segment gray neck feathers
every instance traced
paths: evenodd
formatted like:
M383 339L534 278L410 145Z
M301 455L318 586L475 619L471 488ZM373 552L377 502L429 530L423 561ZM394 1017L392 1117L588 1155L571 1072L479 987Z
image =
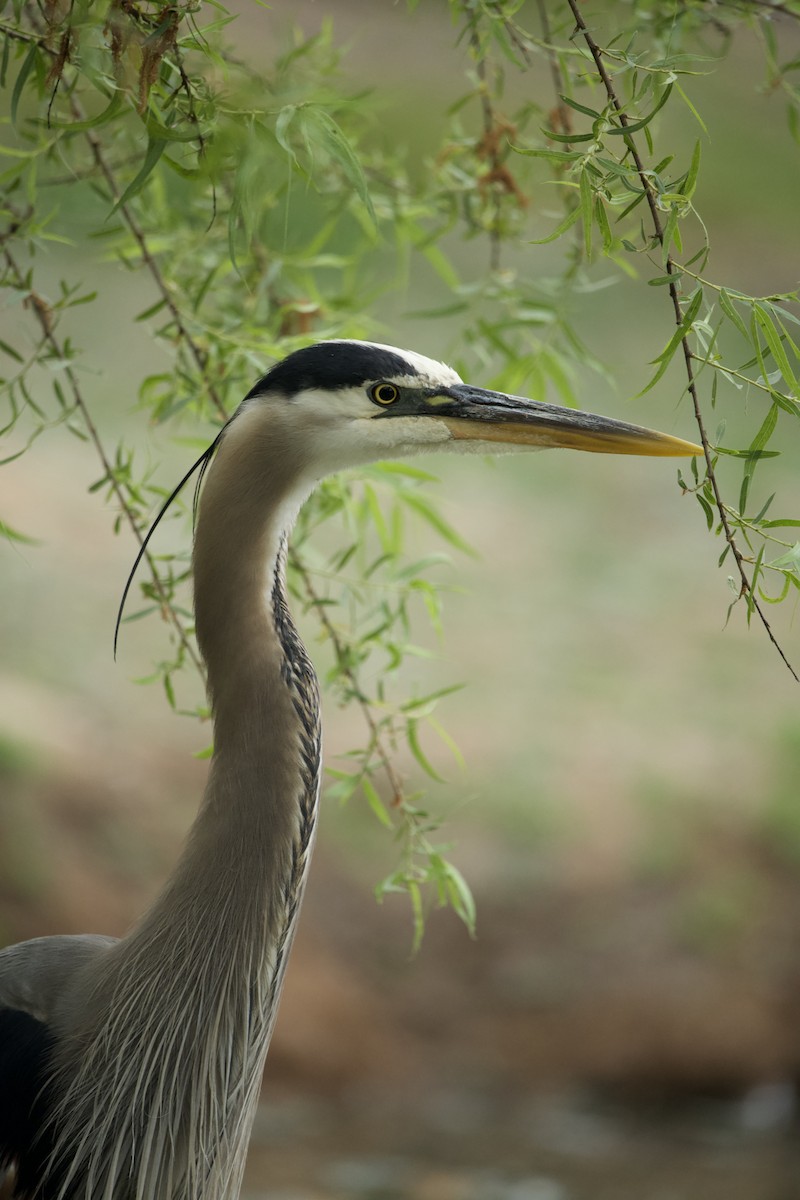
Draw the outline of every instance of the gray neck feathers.
M203 802L178 865L158 900L132 933L107 954L99 967L81 1034L63 1042L61 1054L62 1102L57 1116L65 1160L75 1164L63 1196L90 1200L235 1200L239 1193L248 1140L314 836L320 767L320 728L316 678L286 605L284 579L287 527L301 498L292 492L298 464L245 438L238 417L226 434L209 471L200 508L194 559L197 638L207 663L215 723L215 751Z

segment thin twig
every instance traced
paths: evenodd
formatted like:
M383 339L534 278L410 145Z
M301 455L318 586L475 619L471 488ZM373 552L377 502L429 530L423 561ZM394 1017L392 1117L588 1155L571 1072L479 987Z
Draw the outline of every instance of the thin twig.
M547 48L545 52L549 67L555 94L555 112L558 118L559 131L565 134L571 133L570 110L561 98L567 90L556 48L552 45L550 24L545 0L537 0L540 22L543 34L544 44ZM569 144L565 144L565 149L569 150Z
M703 420L693 368L693 353L687 335L681 339L687 382L687 389L691 397L706 462L707 474L711 485L725 538L735 560L740 579L740 596L746 596L748 605L756 612L770 640L784 663L796 681L800 680L777 640L753 589L748 575L744 558L739 549L729 522L725 506L713 467L712 452ZM629 122L604 63L601 50L588 28L578 6L577 0L567 0L576 24L591 54L608 98L622 127L626 128ZM651 179L647 173L632 134L625 133L624 142L634 162L645 193L656 239L664 246L664 232ZM666 274L676 278L668 285L677 327L681 325L683 314L681 309L675 263L668 252L665 266Z
M26 286L24 277L8 246L3 245L3 256L21 291L26 291L31 302L30 306L42 330L44 344L48 346L57 359L66 363L64 374L72 393L75 409L79 412L90 439L97 453L111 488L138 542L142 544L143 536L101 439L72 367L67 362L67 355L53 332L51 309L38 294ZM203 678L204 672L201 662L162 583L155 564L149 552L145 552L145 557L163 611L175 629L180 644Z
M341 672L348 682L352 693L362 713L369 732L371 746L386 775L391 790L393 806L398 807L402 805L404 798L403 784L392 762L391 756L384 744L381 732L374 718L369 700L364 696L356 672L349 666L346 649L333 623L327 613L325 605L312 583L309 570L293 548L290 552L291 565L302 581L303 587L332 646Z
M501 165L496 136L497 120L493 107L487 69L486 56L482 53L477 32L473 29L470 36L470 45L474 55L479 83L479 94L484 130L483 145L490 164L490 177L500 171ZM501 240L499 206L489 232L490 256L490 270L499 271L501 264Z

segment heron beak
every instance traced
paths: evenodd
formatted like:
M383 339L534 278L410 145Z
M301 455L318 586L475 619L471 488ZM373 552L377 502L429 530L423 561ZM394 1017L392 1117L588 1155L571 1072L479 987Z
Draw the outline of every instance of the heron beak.
M454 440L474 440L544 448L567 448L597 453L661 456L695 456L704 454L701 446L666 434L598 415L525 399L466 385L458 384L447 389L447 394L432 400L432 415L438 416L449 429Z

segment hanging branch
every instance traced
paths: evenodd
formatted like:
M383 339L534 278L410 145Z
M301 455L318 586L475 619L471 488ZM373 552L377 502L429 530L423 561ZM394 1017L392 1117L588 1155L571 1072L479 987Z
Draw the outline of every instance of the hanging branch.
M729 523L727 509L722 497L713 464L713 455L702 414L693 366L695 356L690 344L688 330L681 338L688 391L691 399L705 457L707 474L712 488L724 536L733 556L740 578L740 597L745 597L749 607L756 612L771 642L794 679L800 683L800 679L777 640L748 576L746 564ZM603 60L602 50L592 36L580 11L577 0L567 0L576 24L592 57L609 101L623 129L630 124ZM645 168L633 135L626 132L623 139L642 185L650 213L655 239L664 248L664 230L652 182ZM682 327L684 316L681 306L678 284L681 272L668 251L665 262L665 273L671 277L668 287L677 326Z
M143 543L143 534L104 446L72 367L67 363L63 373L72 394L75 410L79 412L91 442L100 460L107 481L139 545ZM30 309L34 314L42 331L43 341L58 360L66 363L67 353L56 337L52 325L52 313L46 301L27 285L19 266L8 247L3 245L3 256L20 292L27 294ZM154 561L148 550L144 555L162 611L172 625L180 645L201 676L205 677L203 665L163 584Z

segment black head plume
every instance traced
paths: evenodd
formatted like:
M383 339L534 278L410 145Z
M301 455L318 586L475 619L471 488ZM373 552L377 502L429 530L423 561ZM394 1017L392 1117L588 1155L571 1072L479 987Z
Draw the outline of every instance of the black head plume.
M113 648L115 661L119 634L126 600L139 565L146 552L149 543L162 519L174 501L193 474L199 469L193 500L193 518L196 518L197 509L202 482L206 471L229 423L228 421L210 445L189 469L164 502L143 538L134 562L125 583L119 606L115 624Z

